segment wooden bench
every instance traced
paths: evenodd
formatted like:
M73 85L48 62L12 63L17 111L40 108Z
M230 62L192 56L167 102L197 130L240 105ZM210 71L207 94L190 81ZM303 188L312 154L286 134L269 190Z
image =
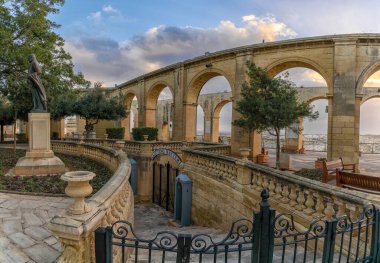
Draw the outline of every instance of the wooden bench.
M339 160L328 161L324 161L322 171L323 171L322 182L326 183L332 180L336 179L336 171L338 170L342 170L340 171L346 170L350 171L355 172L355 164L344 164L342 158L337 159Z
M345 171L337 170L336 173L337 174L336 179L336 184L337 186L368 193L373 194L380 194L380 178L378 177L349 172Z

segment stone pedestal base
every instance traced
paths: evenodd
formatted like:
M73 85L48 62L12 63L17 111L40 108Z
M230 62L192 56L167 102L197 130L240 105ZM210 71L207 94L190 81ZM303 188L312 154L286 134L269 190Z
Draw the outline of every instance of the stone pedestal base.
M62 174L66 172L66 169L64 164L58 157L54 156L49 158L35 158L23 157L19 159L14 169L14 175L21 176L30 176L37 175L35 176L57 175Z
M29 135L29 149L25 156L19 159L14 169L14 175L20 176L45 175L52 175L63 174L66 170L64 163L57 157L56 157L51 149L50 138L50 113L29 113L28 117Z

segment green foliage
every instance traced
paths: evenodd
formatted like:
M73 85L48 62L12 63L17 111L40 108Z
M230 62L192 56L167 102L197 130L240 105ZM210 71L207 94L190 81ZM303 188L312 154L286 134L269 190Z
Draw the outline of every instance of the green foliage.
M58 7L64 4L64 0L51 0L47 1L27 0L0 0L0 92L11 105L14 118L26 119L28 113L32 107L32 101L30 89L30 84L27 77L29 65L27 58L29 54L34 53L42 68L42 72L41 79L46 90L49 110L54 106L58 97L63 94L67 94L73 87L88 87L89 82L84 79L81 73L75 74L73 70L73 65L70 54L64 50L64 40L55 32L59 25L47 18L53 14L58 13Z
M119 127L121 128L106 128L106 133L108 134L108 138L111 139L124 139L125 129L124 127Z
M2 148L0 151L0 190L4 190L22 192L47 193L54 194L64 194L65 182L60 179L60 175L52 176L29 176L25 177L11 176L2 176L12 168L13 168L19 158L25 156L25 150L15 150ZM95 193L112 177L113 173L105 166L93 160L80 156L72 156L63 154L55 153L65 164L71 171L78 170L93 171L96 175L92 181L91 184L94 190L93 194Z
M321 181L323 175L322 170L318 169L308 169L304 168L300 170L295 172L295 174L303 177L318 181Z
M57 132L52 132L52 134L51 139L54 140L58 140L59 138L59 133Z
M272 78L265 69L257 67L254 63L247 61L249 80L242 85L241 94L241 100L238 101L235 110L241 114L241 118L234 121L233 125L241 127L249 131L256 131L261 132L266 130L277 137L276 162L276 166L279 167L279 155L280 147L279 142L280 130L288 127L297 122L299 118L306 117L310 119L316 119L318 116L318 112L313 113L312 108L307 102L300 102L298 99L298 94L296 85L288 79L288 75ZM299 133L299 130L294 131Z
M143 135L148 135L148 139L149 141L156 140L158 134L158 130L157 128L149 127L141 127L137 128L133 128L132 131L132 136L134 140L139 141L144 141Z
M105 95L105 91L98 87L92 88L94 89L89 89L73 103L71 114L75 114L86 120L85 130L88 132L93 131L94 125L98 123L99 120L115 120L122 117L126 117L127 113L122 103L116 98L110 98Z
M29 141L27 139L26 133L20 133L16 134L17 141L21 143L22 143Z

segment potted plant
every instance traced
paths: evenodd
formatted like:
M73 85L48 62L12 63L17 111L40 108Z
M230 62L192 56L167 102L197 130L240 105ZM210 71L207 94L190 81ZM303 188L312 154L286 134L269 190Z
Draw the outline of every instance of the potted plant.
M262 147L261 152L261 154L258 154L257 157L257 163L268 163L269 159L268 151L267 150L266 152L264 147Z
M328 160L325 158L317 158L317 160L315 162L315 169L323 169L323 162Z

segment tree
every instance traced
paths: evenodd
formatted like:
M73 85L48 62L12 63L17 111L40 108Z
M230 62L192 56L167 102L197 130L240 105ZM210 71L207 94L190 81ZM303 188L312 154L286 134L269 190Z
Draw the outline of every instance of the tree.
M3 144L4 140L4 126L6 125L10 125L14 123L14 120L12 110L9 104L4 101L5 100L0 100L0 131L1 141Z
M241 100L237 101L236 111L240 113L241 117L233 122L234 125L244 128L250 132L255 131L261 132L265 130L276 137L276 168L279 169L280 143L280 130L288 127L292 127L291 125L296 122L302 117L307 117L310 119L316 119L318 116L318 112L313 112L312 107L306 102L299 102L296 85L288 79L288 74L274 78L270 77L266 70L258 67L253 63L249 61L247 62L249 82L245 82L242 86L241 95ZM301 131L297 130L295 132L299 133Z
M73 87L89 87L89 82L85 80L81 73L75 74L73 70L73 65L70 54L64 50L64 41L54 30L60 26L47 17L59 11L58 7L64 4L64 0L0 0L0 91L5 98L11 103L14 117L26 119L26 115L32 107L32 99L27 76L29 65L27 57L31 52L35 54L42 68L42 73L41 78L47 94L48 104L48 109L55 106L57 99L60 95L67 94Z
M119 118L126 117L127 113L121 102L116 98L110 98L105 95L105 91L99 87L99 84L95 84L95 88L89 89L72 104L72 108L65 114L72 115L78 115L86 121L85 128L86 134L94 130L94 125L98 123L100 119L101 120L115 120Z

